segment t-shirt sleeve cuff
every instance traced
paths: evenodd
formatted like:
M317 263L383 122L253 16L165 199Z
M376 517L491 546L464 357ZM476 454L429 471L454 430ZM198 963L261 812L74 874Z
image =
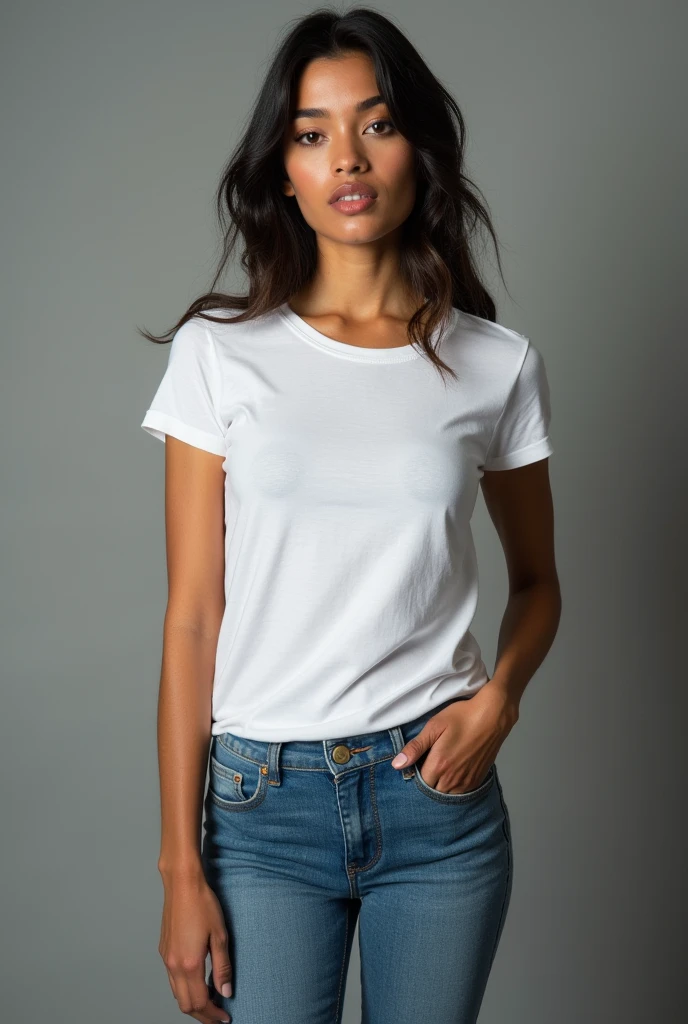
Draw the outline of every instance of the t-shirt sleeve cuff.
M146 413L140 427L164 442L166 433L193 446L220 455L226 455L226 445L223 438L189 425L174 417L156 410L149 409Z
M489 471L505 470L515 468L544 459L551 455L554 449L550 439L547 435L538 441L497 458L485 462L483 469Z

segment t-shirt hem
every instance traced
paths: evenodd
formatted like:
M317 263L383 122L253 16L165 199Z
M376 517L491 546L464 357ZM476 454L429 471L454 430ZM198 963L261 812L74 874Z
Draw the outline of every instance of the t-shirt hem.
M168 414L152 409L147 411L140 426L153 436L164 442L166 433L193 446L219 455L226 455L226 447L224 439L187 424Z
M251 731L246 735L235 731L238 727L220 718L213 720L210 731L213 735L231 732L241 737L259 742L287 742L293 740L295 730L299 732L301 740L312 741L352 734L346 723L359 718L371 719L371 706L355 710L343 716L337 716L304 726L271 726L269 730L271 738L266 738L264 729L259 728ZM464 685L455 693L439 702L440 707L445 701L471 697L489 681L489 676L468 685ZM361 726L356 732L380 731L379 727ZM385 705L391 702L388 695L385 701L375 706L373 710L377 711ZM251 722L256 718L253 716L245 721L243 728L251 729ZM262 737L256 734L262 732Z

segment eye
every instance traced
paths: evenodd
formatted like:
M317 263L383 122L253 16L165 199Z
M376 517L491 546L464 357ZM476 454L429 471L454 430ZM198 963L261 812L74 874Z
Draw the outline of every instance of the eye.
M294 141L306 147L311 147L318 144L315 143L305 142L301 141L308 136L319 136L322 134L313 130L305 131L296 137ZM367 127L372 128L378 125L385 125L389 126L390 131L381 132L374 132L375 135L388 135L394 133L394 127L391 121L387 120L377 120ZM369 131L366 128L366 133Z
M376 125L388 125L393 132L394 127L391 121L387 120L379 120L372 123L369 127L373 127ZM381 134L390 134L390 132L385 132ZM379 134L378 132L373 134Z
M303 145L310 145L310 143L302 143L301 140L308 136L316 136L321 134L315 131L306 131L296 137L295 141Z

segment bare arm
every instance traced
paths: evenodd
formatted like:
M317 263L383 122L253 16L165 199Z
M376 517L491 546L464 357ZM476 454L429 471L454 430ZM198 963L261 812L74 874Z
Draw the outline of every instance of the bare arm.
M502 690L516 715L526 685L547 654L557 630L561 613L561 595L555 561L553 504L549 476L548 459L543 459L516 469L485 472L480 482L488 512L494 524L505 554L509 584L509 597L500 628L495 669L489 685Z
M167 435L165 447L165 510L168 578L169 592L164 624L163 651L158 710L158 744L161 802L161 844L158 867L166 890L159 950L166 967L171 988L181 1011L203 1022L229 1019L225 1011L212 1004L203 973L207 952L211 954L215 987L228 996L233 969L228 954L227 929L219 903L204 877L200 847L203 798L211 734L213 673L219 630L224 609L224 485L223 458Z
M168 588L168 600L164 623L163 652L158 711L158 738L162 831L158 866L162 875L200 869L200 836L202 804L210 740L213 672L219 629L224 608L224 475L221 457L167 436L165 448L165 506Z

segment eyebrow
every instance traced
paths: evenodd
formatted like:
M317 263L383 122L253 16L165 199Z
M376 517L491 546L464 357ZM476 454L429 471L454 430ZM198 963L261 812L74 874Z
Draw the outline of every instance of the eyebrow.
M300 108L295 111L292 119L295 120L301 118L315 118L319 117L326 118L330 118L330 111L325 108L311 107L313 108ZM358 102L354 108L356 112L361 112L381 104L385 102L379 94Z

